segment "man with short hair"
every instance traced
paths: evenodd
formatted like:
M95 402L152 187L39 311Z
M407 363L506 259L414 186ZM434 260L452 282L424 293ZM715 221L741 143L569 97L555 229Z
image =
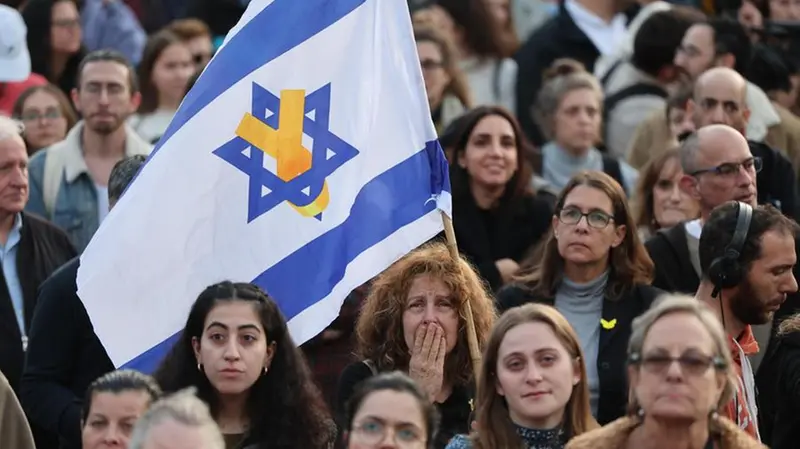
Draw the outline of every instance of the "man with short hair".
M155 402L142 417L136 423L128 445L128 449L225 449L225 441L216 423L211 416L208 406L193 394L193 389L186 389Z
M10 118L0 116L0 369L5 375L14 390L18 390L27 343L27 335L37 303L37 290L49 275L77 254L65 233L51 224L23 211L28 199L28 154L22 135L23 126Z
M81 449L81 438L80 427L82 399L89 384L102 375L114 370L114 366L94 331L91 321L77 293L76 279L80 261L80 257L75 257L44 282L39 290L39 304L30 326L27 356L23 373L20 391L20 400L31 423L59 436L61 449ZM108 202L112 209L144 163L146 158L140 154L118 161L111 172L108 185Z
M799 290L792 270L798 260L795 251L795 237L800 228L796 223L771 206L753 207L746 203L728 202L714 209L705 223L699 245L699 254L702 273L702 280L695 297L708 304L721 320L729 339L729 348L735 363L736 385L734 399L722 413L755 438L759 439L758 421L759 417L754 376L749 357L760 351L751 326L769 323L789 295ZM741 237L734 242L737 232Z
M115 164L125 156L149 155L153 148L126 125L127 118L136 111L141 100L134 69L124 56L114 51L100 50L88 54L79 65L77 87L72 92L72 100L84 119L74 126L63 141L37 153L30 160L31 198L26 210L45 217L66 231L79 251L83 251L109 210L107 190L109 175Z
M679 69L675 67L672 56L680 45L684 33L696 19L680 10L670 10L655 13L644 21L633 39L633 52L629 60L620 60L604 77L603 87L606 94L604 105L606 124L605 144L611 154L620 157L626 157L633 137L639 125L651 112L664 109L671 85L679 79Z

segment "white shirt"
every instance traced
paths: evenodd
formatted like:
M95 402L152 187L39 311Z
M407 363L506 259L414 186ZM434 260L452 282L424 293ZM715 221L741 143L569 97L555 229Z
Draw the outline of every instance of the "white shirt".
M574 0L566 0L564 4L566 9L580 30L584 32L602 55L611 55L615 53L625 41L627 35L626 22L626 18L624 14L617 14L609 23L588 10Z

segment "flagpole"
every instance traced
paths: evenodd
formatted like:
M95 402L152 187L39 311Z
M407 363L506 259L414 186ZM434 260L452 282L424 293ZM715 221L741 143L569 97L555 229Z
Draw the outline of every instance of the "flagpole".
M481 367L481 361L482 357L478 341L470 299L466 298L465 307L467 339L474 373L474 378L477 383ZM452 220L444 211L440 211L442 217L447 244L451 256L458 266L460 258L457 246Z

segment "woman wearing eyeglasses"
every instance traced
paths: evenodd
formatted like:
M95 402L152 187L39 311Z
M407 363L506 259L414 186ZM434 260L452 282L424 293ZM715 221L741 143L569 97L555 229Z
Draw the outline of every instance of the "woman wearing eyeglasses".
M437 410L428 399L426 394L411 378L399 371L383 373L363 381L357 388L347 405L345 437L348 449L371 449L375 448L388 449L426 449L432 447L439 425L439 415Z
M707 449L756 449L767 448L716 411L729 402L733 393L732 362L724 330L712 311L691 296L670 295L663 298L647 312L635 320L628 349L628 373L630 377L631 395L627 415L602 428L582 434L568 443L565 449L621 449L630 448L645 449L676 448Z
M584 171L578 173L568 182L557 201L550 234L534 266L519 276L516 283L498 292L498 306L501 311L530 302L551 304L557 308L577 332L585 358L592 413L599 423L604 424L624 415L628 390L625 373L627 344L633 319L648 309L654 299L661 291L649 286L653 271L653 264L639 238L622 187L608 175L595 171Z

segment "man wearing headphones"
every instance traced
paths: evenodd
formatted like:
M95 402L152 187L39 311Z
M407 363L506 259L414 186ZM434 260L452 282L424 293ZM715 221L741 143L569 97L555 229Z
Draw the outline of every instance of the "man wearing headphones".
M714 209L704 224L699 243L699 255L702 277L696 295L697 299L706 302L720 319L729 337L729 347L735 364L736 384L735 396L725 411L725 415L754 437L760 440L754 374L748 356L759 352L759 346L750 327L770 322L789 294L798 291L798 285L793 273L793 268L797 261L795 249L795 236L800 229L796 223L771 206L753 207L748 203L732 201L723 204Z

